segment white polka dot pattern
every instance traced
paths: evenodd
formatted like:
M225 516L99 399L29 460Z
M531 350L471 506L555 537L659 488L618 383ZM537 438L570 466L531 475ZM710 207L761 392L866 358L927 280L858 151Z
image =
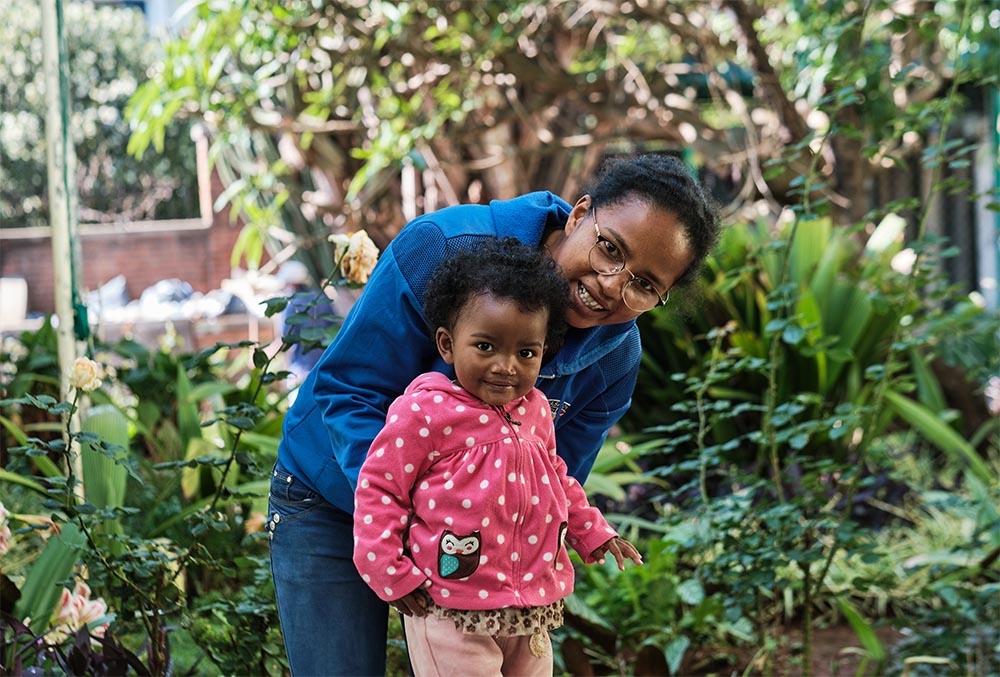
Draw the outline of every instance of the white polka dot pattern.
M385 428L375 441L360 473L355 498L355 563L364 579L383 600L396 599L424 585L436 603L454 608L483 609L514 605L546 605L572 591L573 572L565 547L573 542L585 559L614 533L597 510L588 505L582 488L566 475L566 464L555 454L551 414L546 398L537 390L503 408L518 425L510 426L502 411L483 404L439 374L426 374L413 381L405 396L391 405ZM479 544L466 568L445 567L439 548L455 542ZM403 551L404 535L408 538L409 550Z

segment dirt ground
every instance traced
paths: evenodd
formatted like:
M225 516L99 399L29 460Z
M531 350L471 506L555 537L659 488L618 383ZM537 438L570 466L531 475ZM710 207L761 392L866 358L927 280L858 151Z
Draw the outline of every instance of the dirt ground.
M813 630L811 666L810 677L855 677L862 660L861 644L852 629L846 625ZM725 676L730 675L763 675L762 657L748 653L743 656L721 660L706 649L698 649L685 661L681 671L682 677L701 677L711 675ZM772 674L782 677L800 677L805 674L800 661L801 632L793 629L784 638L778 651ZM876 628L875 633L887 648L900 639L900 635L892 628ZM870 668L865 674L875 674Z

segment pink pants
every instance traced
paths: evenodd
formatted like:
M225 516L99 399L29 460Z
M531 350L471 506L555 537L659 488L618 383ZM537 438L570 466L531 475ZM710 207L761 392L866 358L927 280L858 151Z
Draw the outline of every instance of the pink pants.
M431 614L421 618L404 616L407 649L415 677L451 677L456 674L489 676L498 675L524 677L550 677L553 673L553 662L551 654L541 657L534 656L529 647L531 636L497 637L462 633L452 620L439 618Z

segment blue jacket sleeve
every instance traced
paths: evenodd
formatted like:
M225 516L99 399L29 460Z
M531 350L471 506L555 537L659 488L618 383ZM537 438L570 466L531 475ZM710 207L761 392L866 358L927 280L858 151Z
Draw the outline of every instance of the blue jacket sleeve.
M417 241L428 271L432 271L444 252L444 242L439 229L431 223L404 230L384 253L363 292L347 317L335 340L317 365L314 399L330 436L334 457L352 488L356 488L358 474L371 443L383 426L389 405L402 393L415 376L429 369L438 353L422 313L422 301L414 292L410 283L400 271L396 257Z

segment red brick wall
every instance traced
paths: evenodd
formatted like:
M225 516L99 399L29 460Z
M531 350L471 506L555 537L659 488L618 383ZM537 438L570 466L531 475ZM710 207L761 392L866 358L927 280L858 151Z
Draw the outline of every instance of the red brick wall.
M240 228L229 224L227 215L216 215L212 224L206 227L200 219L128 223L121 225L81 225L79 229L82 264L81 277L85 292L96 288L119 274L125 275L130 298L137 298L145 288L163 279L178 278L189 283L196 291L207 292L219 287L222 280L231 275L230 256ZM24 277L28 283L28 312L52 313L54 306L51 243L48 228L0 229L0 277Z

